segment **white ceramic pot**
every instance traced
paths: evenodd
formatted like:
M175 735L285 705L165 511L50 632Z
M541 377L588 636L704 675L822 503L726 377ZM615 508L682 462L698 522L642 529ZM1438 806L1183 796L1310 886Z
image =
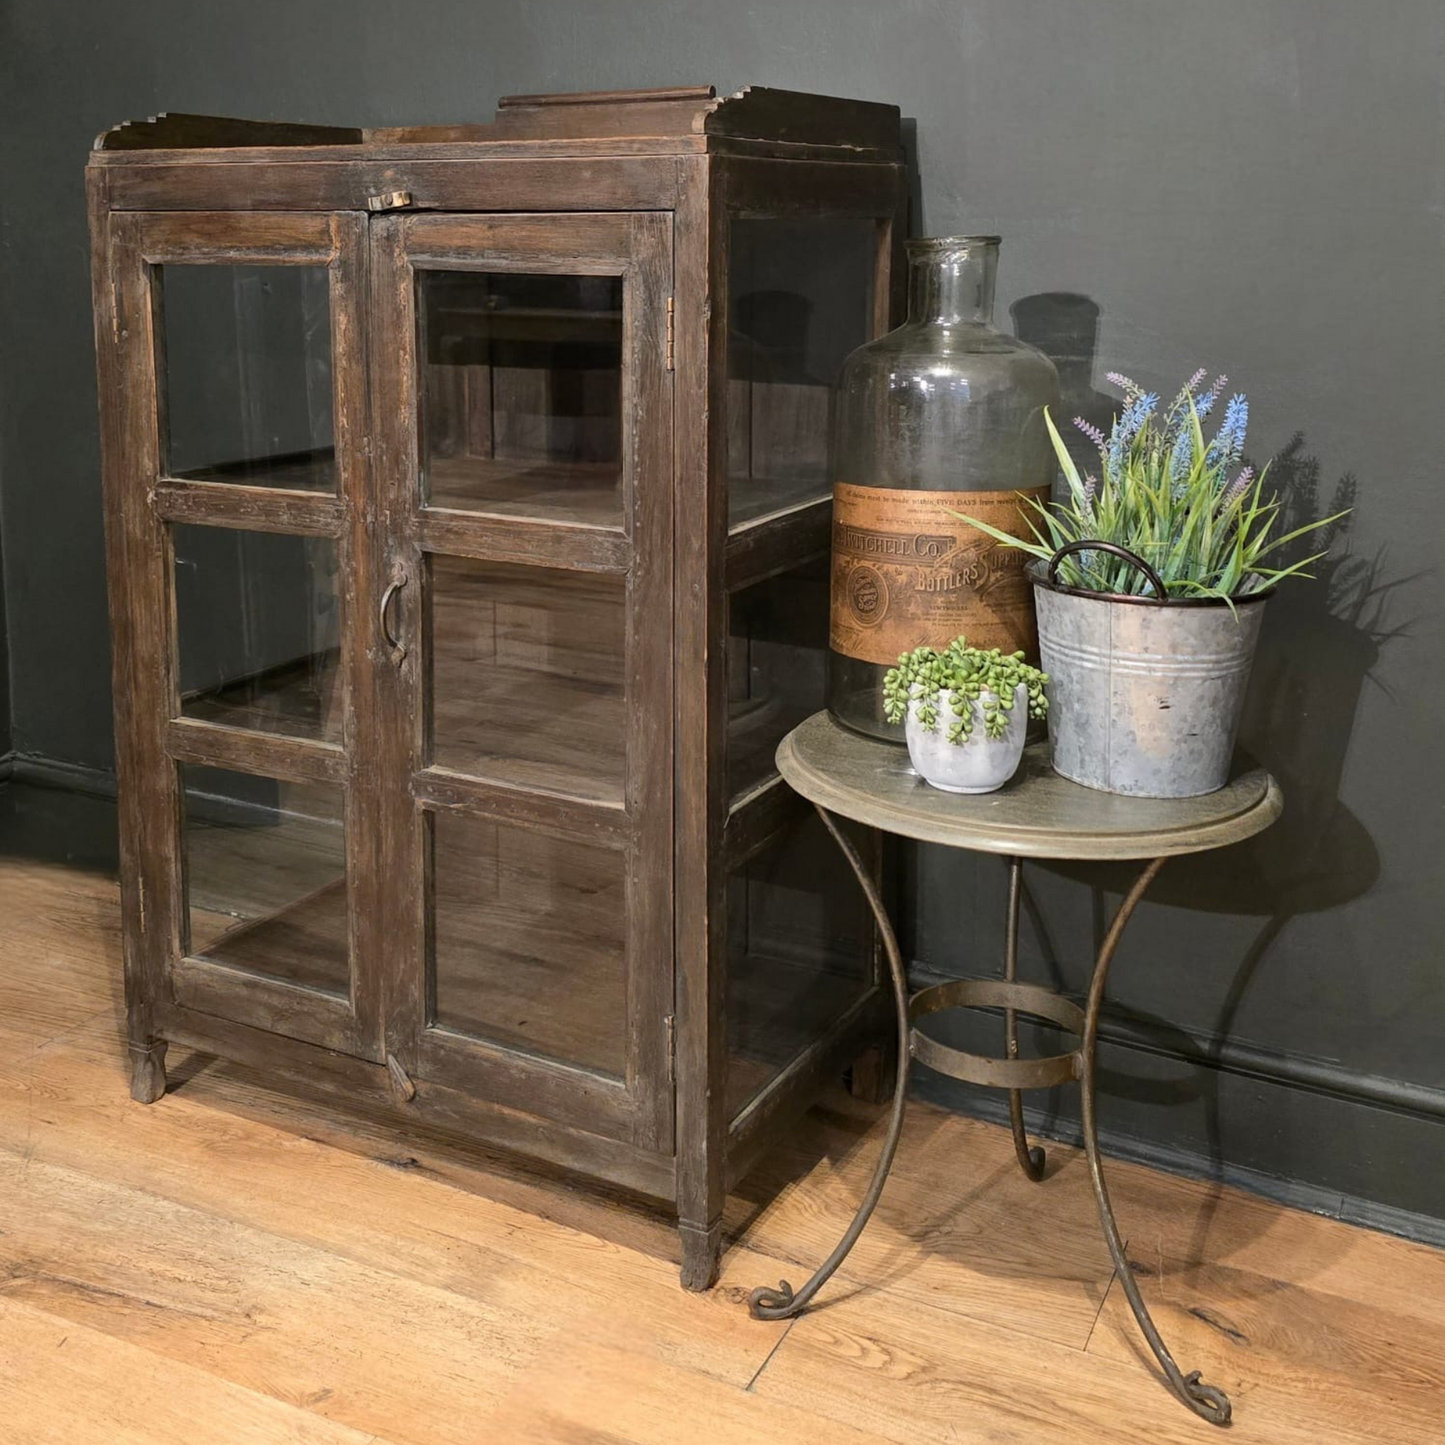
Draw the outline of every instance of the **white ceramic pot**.
M917 699L910 701L904 732L913 767L930 785L949 792L972 794L991 792L1003 786L1015 773L1022 757L1028 720L1028 697L1025 685L1018 685L1004 736L994 740L986 736L982 701L961 700L973 709L973 731L961 744L948 741L948 732L959 716L950 705L948 692L939 693L937 726L931 731L917 720Z

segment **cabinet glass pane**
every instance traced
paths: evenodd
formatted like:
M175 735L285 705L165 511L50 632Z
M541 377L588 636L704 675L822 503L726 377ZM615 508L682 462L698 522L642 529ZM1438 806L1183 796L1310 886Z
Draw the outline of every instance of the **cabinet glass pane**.
M775 748L789 730L824 705L828 632L828 559L821 556L790 571L764 580L730 595L727 667L729 710L727 773L729 796L734 798L775 773Z
M623 930L626 912L624 853L475 818L439 813L433 816L433 1021L440 1027L621 1078L624 1072L627 1032L627 995Z
M163 313L164 364L160 381L167 474L175 477L312 491L335 491L329 280L325 265L282 266L167 264L159 270Z
M619 577L492 563L440 555L431 558L429 597L431 763L491 780L599 801L622 801L626 758L625 659L625 582Z
M726 1004L728 1048L727 1108L732 1118L792 1060L823 1034L872 988L871 925L861 893L839 851L811 812L761 855L729 874L727 894L727 971Z
M621 277L427 271L419 275L422 495L429 506L618 528L623 526L622 419L622 282Z
M339 568L335 543L330 539L177 524L173 528L181 715L216 723L339 743L343 734L343 704L340 668Z
M845 356L871 338L873 278L878 232L874 221L854 219L775 220L749 219L732 222L728 280L727 394L729 522L734 526L830 493L829 459L833 387Z
M221 769L182 765L181 776L184 799L184 848L189 936L185 951L190 955L345 997L350 992L343 791L338 785L293 783Z

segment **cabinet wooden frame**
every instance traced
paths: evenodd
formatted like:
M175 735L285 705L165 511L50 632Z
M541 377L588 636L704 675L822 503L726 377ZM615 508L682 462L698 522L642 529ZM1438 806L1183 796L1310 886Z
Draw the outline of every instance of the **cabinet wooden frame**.
M794 826L801 810L774 775L731 797L726 772L729 597L828 551L829 505L814 496L729 526L726 416L729 236L735 219L854 220L874 228L872 331L887 329L898 297L906 186L893 108L752 90L727 99L689 90L555 105L545 97L502 109L497 126L351 134L174 116L106 133L89 167L114 669L127 1003L136 1096L150 1100L163 1089L166 1042L202 1048L590 1175L670 1203L680 1219L684 1283L700 1289L715 1276L724 1195L825 1081L886 1033L887 1005L875 982L731 1115L727 1106L726 875ZM625 504L618 526L423 505L419 485L417 276L430 270L621 278ZM439 1024L428 996L428 834L436 819L476 819L618 857L629 897L626 1066L613 1076ZM428 753L425 634L432 558L616 581L626 613L627 765L620 797L584 796L459 769ZM164 325L156 267L193 264L328 267L336 470L334 492L164 474ZM343 789L352 977L344 998L186 954L182 765ZM342 736L324 741L186 715L180 707L171 531L176 525L329 540L340 558Z

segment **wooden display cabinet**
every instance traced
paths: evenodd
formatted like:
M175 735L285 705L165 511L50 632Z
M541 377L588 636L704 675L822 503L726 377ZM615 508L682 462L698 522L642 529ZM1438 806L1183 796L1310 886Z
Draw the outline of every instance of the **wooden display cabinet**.
M725 1192L819 1087L888 1032L874 943L841 861L773 770L775 743L821 702L826 642L830 385L845 354L889 325L905 189L895 108L755 89L721 100L697 88L616 95L510 98L491 125L372 132L167 115L101 135L88 165L115 665L126 981L135 1097L158 1099L171 1040L390 1107L443 1129L545 1158L675 1205L689 1287L714 1279Z

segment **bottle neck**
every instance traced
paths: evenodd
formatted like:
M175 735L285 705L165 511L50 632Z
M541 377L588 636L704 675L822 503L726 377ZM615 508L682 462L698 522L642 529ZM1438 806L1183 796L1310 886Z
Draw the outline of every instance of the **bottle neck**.
M952 243L929 241L909 245L909 322L945 325L986 324L992 322L998 251L998 241L963 241Z

